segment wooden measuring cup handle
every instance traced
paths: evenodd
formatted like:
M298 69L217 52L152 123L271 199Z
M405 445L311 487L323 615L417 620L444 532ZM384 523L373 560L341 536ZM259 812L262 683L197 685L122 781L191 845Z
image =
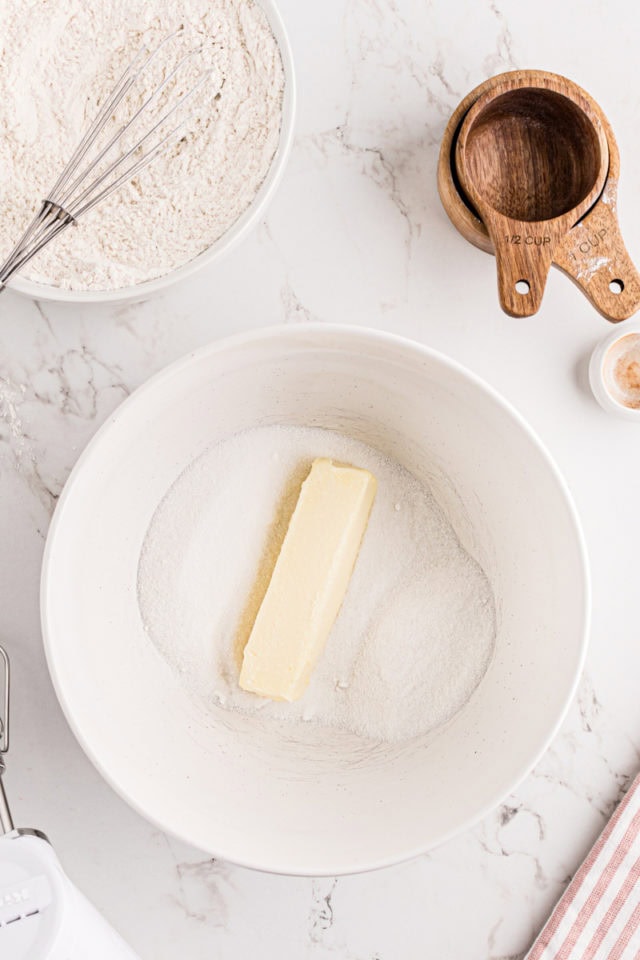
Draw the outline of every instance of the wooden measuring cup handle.
M567 229L558 220L542 221L527 223L501 216L488 220L487 227L494 247L497 265L499 299L502 309L509 315L515 317L529 317L536 313L540 307L552 261L556 258L557 245Z
M616 212L616 182L608 181L601 197L588 214L558 244L555 254L555 263L580 287L596 309L609 321L618 322L628 318L640 308L640 276L627 251L621 235Z

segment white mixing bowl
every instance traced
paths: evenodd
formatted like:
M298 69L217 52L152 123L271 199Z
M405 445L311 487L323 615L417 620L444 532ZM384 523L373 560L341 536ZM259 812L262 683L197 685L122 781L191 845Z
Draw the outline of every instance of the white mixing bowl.
M213 344L162 371L126 401L93 440L70 476L55 513L45 553L42 586L42 621L48 662L58 696L77 738L106 779L132 806L162 828L219 857L264 870L309 875L349 873L388 864L423 852L470 825L502 800L530 770L555 734L573 695L586 650L589 595L584 542L568 490L548 454L518 414L488 386L454 362L429 349L382 333L335 326L304 325L267 329ZM192 700L144 634L137 602L136 579L141 546L154 509L183 468L218 439L248 427L273 423L323 426L356 437L388 453L430 484L467 549L484 566L494 586L498 616L496 651L487 673L467 705L438 736L387 746L349 740L311 725L304 735L214 706L209 712Z
M283 175L293 142L296 98L296 87L292 52L283 21L274 0L256 0L265 12L281 53L285 78L280 135L278 147L268 172L251 204L231 227L213 244L194 258L168 273L154 279L130 286L112 290L71 290L27 279L19 273L12 277L9 284L10 289L37 300L73 303L97 303L120 302L143 300L204 268L230 251L248 234L263 216L278 187Z

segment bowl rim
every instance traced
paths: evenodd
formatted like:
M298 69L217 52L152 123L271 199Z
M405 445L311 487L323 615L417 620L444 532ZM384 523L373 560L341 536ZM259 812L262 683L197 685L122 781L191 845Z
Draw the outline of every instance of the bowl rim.
M277 148L266 175L251 203L235 222L211 245L187 262L165 274L147 281L111 290L71 290L23 278L18 274L7 283L9 290L37 301L71 304L104 304L142 301L187 278L226 255L244 240L267 210L282 180L293 145L297 99L297 90L292 49L285 25L275 0L255 0L267 17L281 54L284 73L284 90L280 134Z
M300 343L306 335L326 337L332 347L378 345L409 351L419 358L433 360L465 379L487 395L518 424L537 449L548 467L564 500L574 530L580 563L582 585L581 636L573 679L560 708L534 754L512 776L508 784L496 790L488 802L454 827L446 831L434 842L399 850L396 854L333 866L322 863L310 863L303 868L283 862L278 864L264 862L258 858L236 857L221 844L217 849L206 849L211 856L247 868L278 875L323 877L353 875L396 865L413 859L436 848L473 827L504 801L529 774L543 756L558 733L576 694L587 656L591 619L591 578L587 547L579 515L568 485L554 459L536 432L513 405L486 381L462 364L436 349L411 339L373 328L334 323L306 322L297 324L281 324L255 328L211 342L171 363L146 380L129 395L95 433L73 467L58 500L47 535L41 569L40 592L41 626L45 656L55 692L66 720L84 752L104 779L123 800L146 820L164 832L192 845L194 841L187 830L157 818L142 807L108 771L85 738L65 697L63 682L57 670L53 639L48 622L49 599L52 577L51 559L60 527L64 520L66 504L73 494L78 479L92 459L94 451L131 405L157 388L166 380L203 358L263 341L277 341L294 335Z

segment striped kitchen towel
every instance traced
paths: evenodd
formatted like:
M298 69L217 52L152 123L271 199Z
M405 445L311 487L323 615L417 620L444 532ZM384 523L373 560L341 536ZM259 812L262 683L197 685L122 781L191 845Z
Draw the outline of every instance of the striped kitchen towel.
M525 960L638 960L640 956L640 774L630 787L604 831L576 874Z

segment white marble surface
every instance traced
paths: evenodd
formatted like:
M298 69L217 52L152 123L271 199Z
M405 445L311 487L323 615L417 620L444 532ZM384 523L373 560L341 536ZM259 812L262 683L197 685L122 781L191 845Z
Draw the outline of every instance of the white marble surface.
M523 66L552 69L576 79L600 101L617 132L622 158L620 210L627 245L640 261L640 194L633 176L640 166L640 96L636 81L638 11L629 4L607 3L432 0L281 0L298 67L300 103L296 143L287 173L265 222L227 260L156 300L120 308L68 307L29 302L7 291L0 301L0 633L15 664L14 734L7 783L19 823L45 828L72 877L139 952L143 960L263 957L267 960L417 960L426 956L457 960L521 958L640 762L640 672L638 564L640 428L602 414L586 387L585 359L608 326L564 277L552 274L541 313L528 321L511 320L498 311L493 260L466 244L449 224L436 197L435 170L440 137L450 111L470 88L496 71ZM114 407L151 373L199 344L250 326L309 319L369 325L416 338L453 356L493 383L524 413L546 441L570 483L584 523L594 575L593 638L579 697L549 752L513 796L475 828L423 858L372 874L334 880L295 879L263 875L216 862L156 831L112 793L82 753L62 718L44 663L39 630L38 581L44 540L55 501L81 449Z

